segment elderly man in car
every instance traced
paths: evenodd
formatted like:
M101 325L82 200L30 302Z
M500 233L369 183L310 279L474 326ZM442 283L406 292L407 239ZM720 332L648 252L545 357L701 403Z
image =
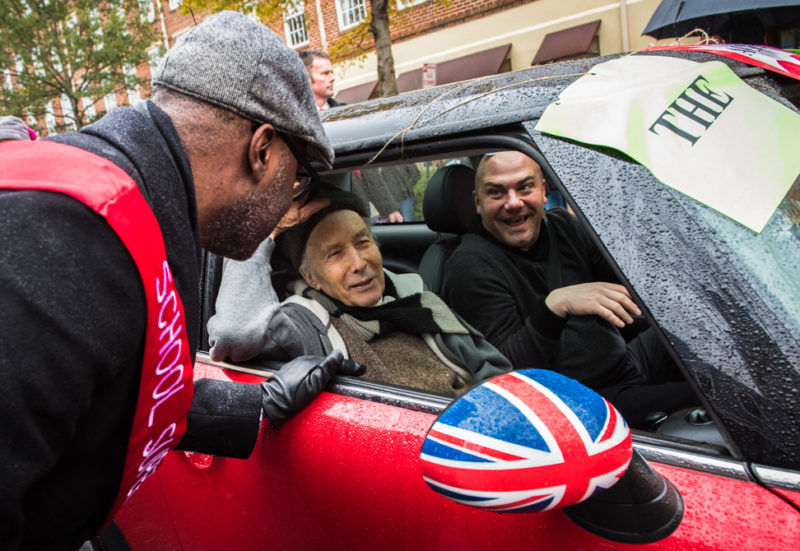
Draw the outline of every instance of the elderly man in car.
M452 308L483 333L517 367L536 367L557 370L601 392L619 408L633 426L643 426L651 413L672 411L696 404L696 398L654 331L648 328L627 342L620 331L642 313L625 287L621 285L596 244L574 216L560 207L546 211L546 182L541 168L533 159L520 152L506 151L484 156L477 169L473 194L477 213L472 230L464 236L445 266L442 295Z
M272 283L270 261L275 245L273 239L288 223L282 224L248 261L241 262L226 260L214 317L209 320L208 328L212 359L242 361L254 358L285 361L298 356L342 351L348 357L366 366L365 379L417 388L452 396L462 394L474 383L511 369L510 363L476 331L462 322L438 296L423 289L422 279L416 274L395 274L383 268L381 253L365 221L367 207L355 194L331 189L324 193L325 199L318 199L308 205L303 215L298 214L299 205L287 216L301 219L321 206L326 205L307 220L288 229L277 240L278 246L302 277L290 285L290 297L280 305Z

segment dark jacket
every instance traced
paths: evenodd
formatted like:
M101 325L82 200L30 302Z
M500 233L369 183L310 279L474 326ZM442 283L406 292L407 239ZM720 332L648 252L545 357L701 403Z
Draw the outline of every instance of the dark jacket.
M331 107L335 107L342 106L346 105L346 103L337 101L332 97L326 100L327 104Z
M244 361L254 358L283 362L302 355L326 355L337 348L348 354L346 343L333 325L332 319L324 306L315 300L296 295L280 303L271 281L272 269L270 263L275 244L268 238L260 246L253 256L245 261L225 261L222 281L216 303L216 314L209 319L208 328L212 359ZM482 335L453 332L435 332L425 342L430 349L434 350L442 369L450 369L469 385L510 370L510 363ZM398 296L421 292L424 284L416 274L394 274L385 270L387 282L391 282ZM294 284L292 290L298 294L305 285ZM412 371L416 366L409 365L402 368ZM452 312L447 307L447 314L452 317ZM368 364L367 377L371 375ZM441 358L446 358L449 366Z
M528 367L554 369L578 380L592 388L600 388L638 377L628 364L626 343L616 328L597 316L574 316L563 319L553 314L544 302L549 292L559 287L595 281L618 281L598 249L572 216L564 209L552 209L545 215L538 240L528 252L502 244L485 230L477 217L472 232L465 235L445 266L442 296L467 321L485 334L486 338L511 360L515 368Z
M3 352L0 363L4 391L0 406L0 549L76 549L101 527L118 488L139 384L145 326L145 301L138 272L125 247L103 219L80 202L60 194L38 191L0 191L0 338ZM193 183L187 155L169 118L149 101L149 117L132 109L120 108L78 133L65 133L53 139L96 153L121 167L135 179L161 226L169 262L185 309L193 361L200 328L199 281L201 261ZM259 426L260 388L256 385L198 381L183 446L204 452L246 456L254 445Z

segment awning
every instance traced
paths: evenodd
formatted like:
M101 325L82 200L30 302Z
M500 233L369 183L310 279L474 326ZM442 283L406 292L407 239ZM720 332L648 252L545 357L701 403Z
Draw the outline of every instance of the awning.
M588 55L599 55L599 47L594 43L598 32L601 21L597 20L588 23L551 33L546 35L533 60L531 65L538 65L562 59Z
M446 84L499 73L510 51L511 43L435 64L437 85ZM377 86L377 80L342 90L335 96L337 101L348 103L355 103L369 99ZM415 70L400 74L397 78L398 92L406 92L422 88L422 67Z
M377 80L376 80L339 91L335 98L337 101L345 103L355 103L369 99L377 86Z
M437 85L447 84L479 77L496 74L499 72L510 51L511 44L507 44L443 62L436 63L436 81ZM422 88L422 68L401 74L397 77L398 91L405 92Z

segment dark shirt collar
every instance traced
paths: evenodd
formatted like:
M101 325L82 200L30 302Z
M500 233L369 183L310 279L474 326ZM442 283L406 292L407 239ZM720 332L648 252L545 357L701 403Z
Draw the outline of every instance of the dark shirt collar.
M548 247L549 224L547 214L543 217L539 235L536 241L529 251L525 251L519 248L508 245L495 238L483 225L480 216L476 214L472 221L471 228L471 232L489 241L496 246L509 253L518 256L538 260L546 256L549 246Z

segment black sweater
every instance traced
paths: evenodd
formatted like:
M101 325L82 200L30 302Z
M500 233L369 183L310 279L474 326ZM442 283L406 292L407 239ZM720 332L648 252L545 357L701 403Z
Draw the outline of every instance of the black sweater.
M41 191L0 191L0 340L3 352L0 359L3 394L0 410L0 549L75 549L98 531L118 490L139 383L146 318L144 294L137 270L125 247L102 218L80 202L61 194ZM64 133L53 140L71 144L111 160L134 178L154 212L165 239L167 255L185 311L193 361L200 327L199 280L201 261L193 183L187 156L169 117L148 101L150 116L122 107L78 133ZM259 427L260 387L204 380L198 381L183 448L245 457L253 447Z
M516 369L529 367L553 369L578 380L592 388L598 389L636 377L627 360L627 347L617 328L597 316L576 316L563 319L553 314L545 304L545 297L555 288L595 281L617 282L616 277L600 252L572 215L562 209L551 209L544 217L539 238L529 252L502 244L484 229L478 217L473 225L473 231L465 235L445 266L442 295L452 308L484 334L486 338L511 360Z

